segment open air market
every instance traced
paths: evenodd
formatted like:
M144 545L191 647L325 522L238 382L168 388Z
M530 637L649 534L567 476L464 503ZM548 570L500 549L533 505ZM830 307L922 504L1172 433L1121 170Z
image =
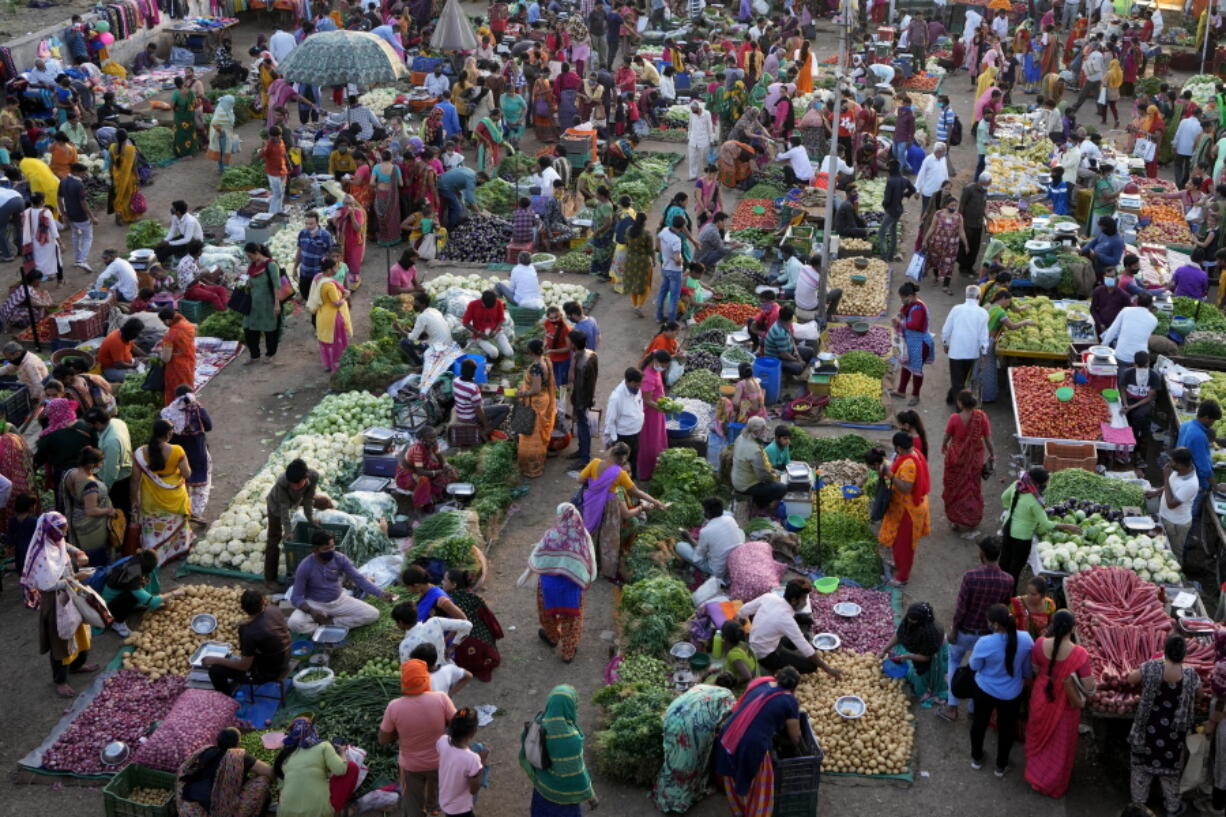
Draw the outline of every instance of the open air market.
M1206 816L1226 813L1226 0L547 0L30 0L0 9L0 575L4 813L148 817L575 816L588 812L796 817L826 814Z

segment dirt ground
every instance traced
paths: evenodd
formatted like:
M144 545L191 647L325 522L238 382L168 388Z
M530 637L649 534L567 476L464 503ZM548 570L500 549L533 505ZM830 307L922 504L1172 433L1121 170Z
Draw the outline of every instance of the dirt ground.
M494 576L485 594L508 634L500 646L504 662L489 684L473 683L457 696L458 705L494 704L504 712L480 738L492 748L492 789L481 796L482 814L526 814L531 791L527 779L515 765L520 725L542 707L552 685L568 681L580 691L582 723L589 737L598 726L590 696L599 686L612 646L612 587L600 580L588 594L583 642L574 664L563 666L537 641L534 592L514 586L533 544L551 521L555 504L574 490L563 460L556 458L515 507L489 557ZM916 709L917 753L914 784L826 777L822 782L820 814L891 814L906 817L964 814L973 802L976 811L1022 817L1114 814L1128 801L1121 732L1106 734L1101 744L1110 750L1100 756L1090 736L1082 736L1071 792L1059 802L1034 794L1022 779L1023 747L1014 748L1012 769L1004 780L970 769L967 719L951 725L937 720L931 710ZM307 322L297 315L287 329L276 366L229 366L199 395L213 416L214 491L206 516L216 517L236 491L262 464L279 439L328 389ZM0 692L7 703L0 711L0 767L13 770L19 758L42 740L66 707L53 696L45 658L38 655L33 613L22 608L15 578L5 577L1 606L0 653L7 657ZM904 603L921 600L932 603L942 624L949 621L961 573L977 564L975 545L950 532L939 496L933 496L933 535L922 542ZM636 319L626 298L582 275L579 280L601 294L593 314L602 327L600 401L617 384L616 374L636 360L654 329L651 319ZM101 807L98 786L79 787L25 775L0 783L0 814L29 815L81 807L96 815ZM170 201L184 196L196 208L215 196L216 167L201 157L163 169L146 192L152 214L167 217ZM920 410L935 450L949 412L942 399L949 382L944 357L928 370ZM357 338L364 338L370 299L383 291L387 266L384 253L372 246L364 266L365 284L354 299ZM602 813L646 815L656 813L644 792L595 778ZM1008 403L988 407L1002 464L1016 449ZM926 286L923 295L931 310L936 332L951 307L962 300ZM958 114L969 124L972 101L964 74L946 82ZM99 226L91 260L96 263L103 247L121 245L123 231L108 223ZM959 187L974 166L973 139L953 151ZM996 520L1004 478L988 484L986 520ZM114 654L120 640L109 632L95 643L94 656L104 663ZM722 797L709 797L691 811L701 817L728 813ZM828 24L819 26L818 58L836 51L835 36ZM247 23L235 33L236 53L243 53L258 29ZM683 162L660 204L678 190L689 190ZM83 286L92 276L69 269L65 294ZM919 202L908 205L906 248L913 239ZM932 483L941 485L942 458L932 457ZM647 149L684 152L684 145L647 144ZM257 144L254 122L242 134L248 146ZM895 265L898 277L906 262Z

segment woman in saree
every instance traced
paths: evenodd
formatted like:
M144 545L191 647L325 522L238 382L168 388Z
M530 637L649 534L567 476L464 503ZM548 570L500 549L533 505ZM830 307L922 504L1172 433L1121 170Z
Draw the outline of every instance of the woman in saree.
M383 150L380 155L381 161L371 169L373 188L373 207L378 229L376 239L379 246L389 247L401 242L401 226L400 195L403 179L399 167L393 162L390 150Z
M1166 124L1156 105L1149 105L1143 118L1134 126L1130 125L1130 130L1135 130L1138 137L1149 139L1154 145L1152 160L1145 162L1146 177L1156 178L1159 164L1159 156L1163 147Z
M28 494L37 495L38 491L33 464L33 456L28 444L23 436L16 432L11 424L0 420L0 472L12 485L8 503L0 509L0 527L7 530L8 520L14 509L17 497Z
M513 146L518 146L524 132L528 105L518 88L510 85L500 98L499 109L506 139Z
M235 97L227 94L218 100L209 125L209 139L207 157L218 163L219 172L224 171L231 157L239 152L240 146L236 130L236 120L234 112Z
M173 151L176 158L182 158L194 155L197 150L197 133L195 119L197 98L185 85L183 77L179 76L174 79L175 90L172 95L171 103L173 112Z
M531 478L538 478L544 474L545 460L556 417L556 389L552 367L544 354L544 343L538 338L534 338L526 344L532 361L528 366L515 395L535 413L535 425L532 433L520 435L518 445L518 464L522 475Z
M366 210L352 194L347 194L344 199L344 204L335 218L335 225L339 234L341 251L348 270L346 288L352 292L361 287L361 270L366 248L367 226L367 217Z
M1026 632L1036 639L1047 631L1053 615L1057 609L1055 601L1048 595L1049 589L1047 581L1041 576L1032 576L1027 583L1025 593L1012 598L1009 605L1009 611L1019 632Z
M437 501L445 495L446 487L458 478L456 470L446 462L439 447L437 431L432 427L425 427L413 444L407 447L397 467L395 481L400 490L410 493L414 507L424 513L430 512Z
M195 348L196 328L182 313L166 308L157 315L168 328L157 348L159 356L163 364L163 405L168 405L175 399L179 385L185 385L194 389L196 365L196 352Z
M434 106L422 124L421 138L425 146L442 149L445 138L445 130L443 124L444 111L440 106Z
M276 71L270 56L265 52L264 58L260 62L258 70L258 83L261 109L267 111L271 110L269 103L269 89L277 77Z
M800 681L800 674L794 667L785 666L771 676L760 677L751 682L726 721L714 748L716 774L725 793L731 813L745 817L768 817L774 812L775 770L771 752L777 737L787 739L797 751L802 749L799 705L794 692Z
M995 65L989 65L982 70L979 75L976 84L975 96L977 100L981 99L989 89L995 86L996 78L998 74L998 70Z
M571 127L577 111L577 98L582 86L582 79L571 67L570 63L564 62L561 67L561 71L553 82L553 91L556 97L557 122L562 129Z
M133 222L138 216L131 210L132 200L137 191L138 183L136 171L137 149L131 142L126 131L118 128L115 135L115 142L107 151L105 165L110 173L113 195L113 206L116 222L120 226ZM29 174L25 174L24 161L22 171L29 180Z
M730 139L724 142L719 149L717 163L720 181L724 185L730 187L739 187L753 175L753 159L756 154L756 150L747 143Z
M320 349L321 362L326 372L333 373L339 369L341 356L349 344L353 333L347 294L341 285L332 278L326 276L321 279L318 291L318 300L319 304L314 316L315 333Z
M575 505L565 502L558 505L556 523L544 533L530 555L527 568L517 581L518 586L525 586L533 573L538 575L537 602L540 639L556 650L563 662L569 664L574 658L582 634L585 594L597 576L596 556L591 537L585 527L581 513Z
M619 294L625 294L625 289L623 281L624 271L628 253L627 246L627 234L637 218L637 213L629 196L622 195L618 200L615 214L613 236L614 249L610 269L610 277L613 290ZM542 224L547 224L543 215ZM556 197L551 200L556 201Z
M643 372L641 391L644 415L644 421L639 437L636 472L640 478L647 480L653 475L659 455L668 447L665 413L658 408L658 402L667 396L663 378L664 371L668 369L673 357L664 349L658 349L652 354L652 359Z
M169 422L160 418L154 421L149 442L135 451L133 457L134 477L132 503L140 526L142 547L156 552L161 563L186 553L192 543L192 531L188 524L192 511L186 482L191 476L191 469L183 447L168 443L174 427Z
M707 164L703 174L695 182L695 191L694 200L695 206L694 221L701 223L704 216L708 219L713 218L715 214L723 209L717 165Z
M558 131L555 115L557 105L551 84L547 76L543 75L537 78L533 85L531 101L533 126L537 140L543 142L556 142Z
M484 170L493 177L501 160L501 146L507 142L502 125L500 109L493 109L489 115L479 120L474 129L474 133L478 144L477 155L477 168Z
M584 752L584 736L578 725L578 695L574 687L564 684L552 688L540 720L551 758L555 758L547 769L539 769L527 760L522 748L519 755L519 765L532 781L533 791L529 817L580 817L582 803L588 803L591 809L595 809L598 801L585 765Z
M642 308L651 290L653 271L656 256L653 237L646 227L647 213L641 212L636 214L634 222L626 233L626 256L622 271L622 288L629 297L636 316L643 318Z
M788 138L792 134L795 124L795 108L790 85L784 87L781 92L780 97L774 109L774 115L772 133L776 138Z
M747 97L746 85L743 81L737 80L730 89L725 90L722 104L726 119L730 127L738 124L746 113ZM739 138L730 132L728 138L733 139Z
M500 665L501 659L495 643L504 636L500 623L483 598L473 590L474 580L471 572L457 568L447 570L440 587L472 625L471 633L455 644L454 660L456 665L469 671L480 681L489 683L493 670Z
M176 783L177 813L182 817L257 817L266 809L273 767L251 755L238 746L241 735L236 727L227 727L219 732L214 745L204 747L193 753L181 765Z
M887 475L883 474L891 490L889 503L877 539L883 546L893 549L894 575L889 584L896 587L905 586L908 581L919 541L931 532L931 524L928 495L930 487L929 469L925 458L914 446L914 439L906 431L895 432L892 440L896 455Z
M1039 96L1046 100L1060 100L1064 94L1065 86L1065 82L1058 72L1052 72L1044 75L1039 88Z
M606 459L593 458L578 475L584 526L595 541L600 575L615 583L623 580L623 559L633 539L633 520L645 514L649 507L666 510L667 506L636 486L630 474L629 459L630 449L625 442L617 442L607 450Z
M596 188L596 201L593 209L592 236L589 243L592 248L592 258L590 266L590 274L606 279L609 279L614 247L614 240L616 221L614 208L607 186L601 185Z
M978 406L978 402L970 390L962 389L956 396L957 411L948 419L941 448L944 459L943 490L942 496L947 516L954 532L973 531L982 521L984 510L982 488L984 464L992 467L995 459L991 436L991 427L987 416Z
M796 59L796 68L798 72L795 82L797 94L811 94L814 90L814 56L810 50L810 41L806 38L802 43Z
M6 299L0 307L0 320L5 326L16 329L29 326L31 311L35 322L41 321L49 311L56 307L57 303L53 295L42 287L42 271L36 267L23 276L25 280L11 285ZM0 473L4 473L1 464Z
M59 225L56 216L46 201L42 192L33 192L30 198L30 205L21 215L20 242L18 246L22 248L28 246L32 263L31 274L40 273L43 282L55 279L59 283L63 283L63 263Z
M1025 779L1035 791L1053 798L1062 797L1067 791L1077 751L1078 732L1083 708L1070 701L1070 689L1076 697L1092 693L1095 687L1089 652L1075 642L1075 622L1073 614L1067 610L1059 610L1053 615L1047 633L1035 641L1031 655L1035 677L1029 693L1029 711L1025 736Z
M892 639L879 653L880 658L907 664L908 672L906 679L921 706L931 707L944 701L947 691L945 684L947 665L947 649L944 632L937 626L933 609L927 602L916 602L909 606ZM894 651L895 646L901 647L900 651Z
M76 467L65 471L59 486L59 495L65 514L69 521L68 539L77 547L86 553L91 565L105 565L110 563L111 523L118 515L118 511L112 507L107 488L96 475L103 462L103 454L98 448L87 446L80 451Z
M775 81L773 74L766 73L750 88L749 95L749 103L756 107L764 107L771 86Z
M172 424L171 445L179 446L184 450L191 472L187 485L194 522L203 522L203 515L211 494L211 470L212 460L206 435L213 430L211 418L190 387L181 384L176 391L176 399L161 411L161 417Z
M664 760L652 790L652 798L657 808L664 813L683 813L710 793L709 759L712 749L726 719L735 707L736 697L733 691L737 682L731 672L720 672L713 685L705 683L695 685L671 702L663 716L663 738Z
M1106 103L1097 105L1101 124L1106 125L1106 117L1109 109L1114 119L1113 127L1119 129L1119 115L1117 106L1123 82L1123 72L1119 59L1111 59L1102 83L1105 93Z
M1038 42L1039 56L1039 71L1044 79L1051 74L1059 75L1060 65L1060 50L1056 33L1053 26L1046 26ZM1045 98L1054 98L1041 91Z

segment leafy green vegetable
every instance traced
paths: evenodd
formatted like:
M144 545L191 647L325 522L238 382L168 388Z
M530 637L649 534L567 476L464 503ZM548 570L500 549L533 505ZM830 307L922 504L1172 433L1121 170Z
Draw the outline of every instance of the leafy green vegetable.
M226 211L232 211L239 210L246 206L250 200L250 194L244 190L239 190L221 193L213 200L212 205L220 208Z
M673 396L701 400L712 405L717 401L719 394L719 389L723 382L719 375L709 371L701 370L696 370L684 374L671 389Z
M735 241L743 242L755 247L759 247L763 245L773 243L774 233L770 230L763 228L752 227L733 231L730 234L730 238ZM747 193L745 197L750 197ZM781 194L774 194L777 196Z
M883 378L889 372L889 364L882 358L870 352L862 350L855 350L839 355L839 373L858 373L867 375L875 379Z
M134 145L151 164L162 164L172 161L176 158L173 149L173 132L170 128L162 127L155 127L147 130L134 130L129 132L129 138Z
M577 273L585 273L589 271L592 259L591 255L580 250L576 250L567 253L559 257L555 265L555 269L562 272Z
M244 337L242 324L243 316L232 309L225 312L216 312L207 316L197 327L197 335L201 337L213 337L228 340L242 341Z
M827 565L846 546L854 543L875 540L872 530L867 523L850 515L836 512L823 511L820 515L821 527L821 537L819 542L817 525L819 518L818 514L810 515L800 535L801 543L799 550L799 555L803 563L811 565Z
M620 606L621 618L625 626L627 650L664 656L675 641L680 627L694 613L689 591L681 581L666 575L656 574L624 587Z
M198 217L203 226L217 226L224 225L229 216L228 212L221 208L215 205L209 205L201 210Z
M697 324L692 331L698 333L703 333L714 330L729 332L736 331L742 328L742 327L730 319L722 315L716 315L711 316Z
M397 760L398 747L396 743L381 745L377 740L387 703L400 695L399 678L375 676L338 679L320 698L313 707L315 712L314 724L322 739L341 739L363 747L367 752L368 777L358 792L362 793L400 778Z
M1197 330L1226 331L1226 316L1220 310L1215 307L1185 296L1177 296L1172 299L1174 315L1194 318Z
M513 181L536 172L537 162L533 156L527 153L518 152L506 156L500 163L497 169L497 175L506 181Z
M1214 331L1196 331L1187 336L1183 352L1189 355L1198 355L1218 357L1226 357L1226 333Z
M862 461L864 456L874 445L859 434L847 434L837 437L814 437L802 428L794 426L791 449L793 459L813 463L843 460Z
M825 410L825 416L829 419L840 420L850 422L876 422L885 418L886 409L879 399L858 395L856 396L832 398Z
M765 183L756 184L743 194L743 198L762 199L769 199L773 200L783 195L786 191L781 187L773 184Z
M127 228L126 241L128 250L151 249L155 247L166 238L167 230L157 219L148 218L137 221Z
M244 165L231 165L222 172L219 182L219 190L245 190L262 187L267 184L267 178L262 166Z
M627 683L667 688L669 668L665 661L648 655L638 653L625 655L617 667L617 674L620 681Z
M1130 506L1135 507L1145 507L1144 491L1138 485L1103 476L1077 468L1068 468L1051 475L1044 497L1046 504L1051 505L1068 500L1088 501L1119 508Z
M715 493L717 488L716 477L713 467L692 449L686 448L669 448L660 453L652 479L652 488L653 496L666 502L675 496L690 496L702 499Z
M869 540L849 543L839 547L833 559L823 566L828 574L852 580L865 587L873 587L881 583L883 576L882 560L877 550L877 542Z
M603 775L611 779L638 786L649 786L655 781L664 760L663 715L674 695L670 690L655 685L641 684L617 684L602 699L616 697L607 710L607 727L594 735L593 753L596 769Z
M497 177L477 187L475 195L478 205L492 213L499 215L508 215L517 207L516 187L509 182L502 178ZM525 191L522 195L527 195Z

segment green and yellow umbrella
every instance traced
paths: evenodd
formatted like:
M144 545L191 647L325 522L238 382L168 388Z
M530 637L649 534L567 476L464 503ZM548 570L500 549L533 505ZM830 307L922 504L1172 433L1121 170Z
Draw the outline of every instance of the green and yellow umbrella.
M402 60L388 42L369 32L337 30L313 34L292 50L288 56L278 64L277 70L287 81L319 86L333 86L351 83L364 86L393 81L407 75L407 70Z

